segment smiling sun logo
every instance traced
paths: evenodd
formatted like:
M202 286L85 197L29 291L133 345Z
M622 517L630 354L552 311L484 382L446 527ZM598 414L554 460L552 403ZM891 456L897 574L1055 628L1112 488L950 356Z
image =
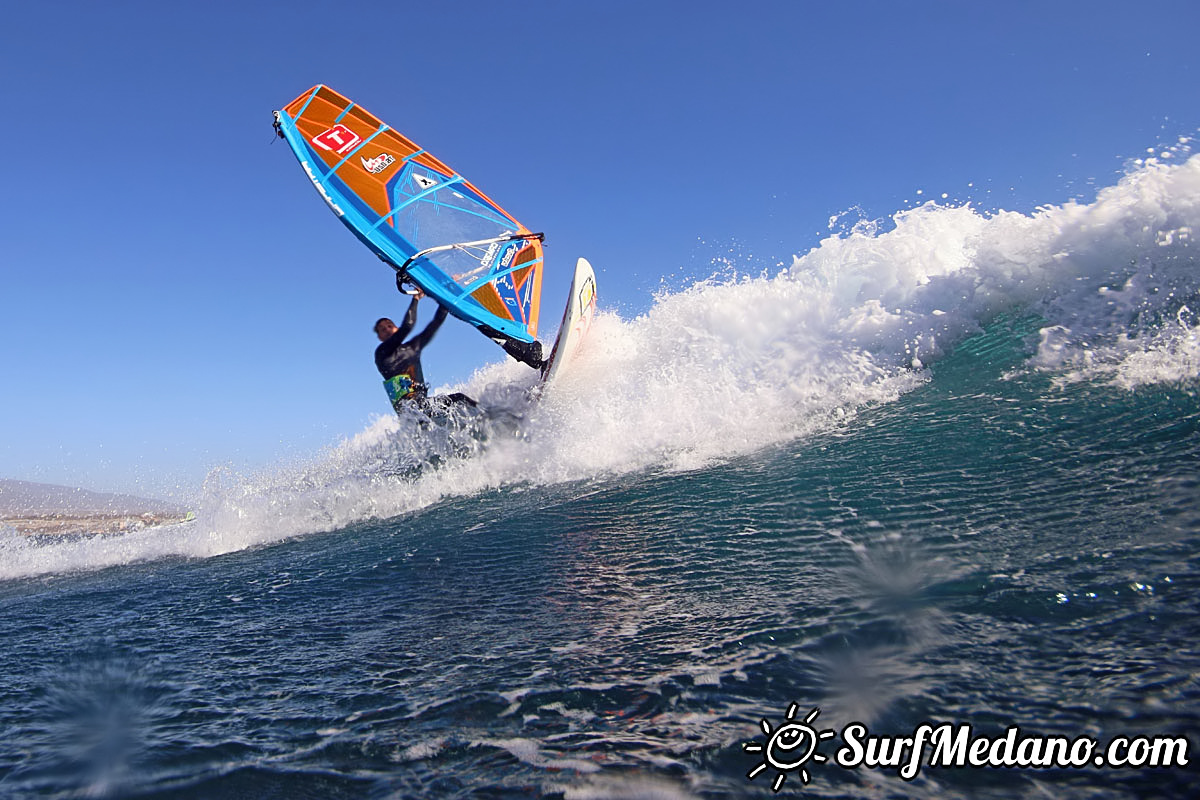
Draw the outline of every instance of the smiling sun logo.
M762 718L760 726L767 739L765 744L755 741L742 744L744 752L763 754L763 762L755 766L746 776L752 780L769 766L779 771L772 785L773 792L779 792L789 772L798 770L803 783L807 784L811 777L804 766L810 759L819 763L827 761L827 757L817 751L820 741L837 735L835 730L826 730L819 733L810 725L820 713L820 708L815 708L800 722L794 722L798 707L794 702L789 707L783 724L773 731L768 720Z

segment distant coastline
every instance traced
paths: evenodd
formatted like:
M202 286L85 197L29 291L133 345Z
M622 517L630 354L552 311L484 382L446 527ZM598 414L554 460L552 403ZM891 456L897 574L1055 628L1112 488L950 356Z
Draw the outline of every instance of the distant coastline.
M27 536L69 537L91 535L108 535L126 533L154 526L182 522L190 516L181 509L163 501L127 495L97 492L78 488L0 478L0 527L7 527Z
M93 535L108 535L132 532L143 528L182 522L189 518L184 514L145 513L140 515L89 515L85 516L53 515L22 517L0 517L0 526L11 527L19 533L29 536L71 537Z

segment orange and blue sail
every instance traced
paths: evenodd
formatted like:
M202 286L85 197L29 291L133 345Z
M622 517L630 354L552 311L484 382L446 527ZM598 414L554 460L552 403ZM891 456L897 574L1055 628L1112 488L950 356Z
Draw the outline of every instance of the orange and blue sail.
M355 103L320 84L276 112L276 129L291 147L307 175L335 214L365 245L453 315L473 325L518 358L535 364L539 357L520 345L536 343L543 261L541 235L533 233L462 176Z

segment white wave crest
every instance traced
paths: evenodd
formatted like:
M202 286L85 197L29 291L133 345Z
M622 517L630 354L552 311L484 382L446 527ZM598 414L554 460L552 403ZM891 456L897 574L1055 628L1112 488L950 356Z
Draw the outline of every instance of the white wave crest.
M1097 374L1126 387L1196 378L1200 338L1187 306L1200 291L1200 270L1193 231L1200 231L1200 161L1199 157L1141 161L1092 203L1045 206L1030 214L928 204L898 213L887 224L859 222L847 232L831 236L776 275L704 281L682 291L659 295L647 313L629 321L601 312L579 358L536 406L524 407L520 398L536 379L532 371L509 360L481 370L457 390L526 417L518 428L502 427L484 437L423 428L389 415L309 461L246 477L218 469L210 476L195 522L178 528L36 547L9 530L0 532L0 577L105 566L173 554L202 557L376 518L396 517L442 500L503 486L544 485L651 468L688 469L845 424L865 405L890 401L927 379L924 367L1004 311L1039 313L1048 321L1032 365L1083 379Z

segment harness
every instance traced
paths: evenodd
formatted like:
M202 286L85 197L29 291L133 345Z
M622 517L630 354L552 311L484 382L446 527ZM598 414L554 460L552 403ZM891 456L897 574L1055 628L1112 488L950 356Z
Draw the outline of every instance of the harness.
M426 396L427 388L425 384L415 383L408 374L399 374L383 381L384 388L395 411L400 414L406 401L419 399Z

